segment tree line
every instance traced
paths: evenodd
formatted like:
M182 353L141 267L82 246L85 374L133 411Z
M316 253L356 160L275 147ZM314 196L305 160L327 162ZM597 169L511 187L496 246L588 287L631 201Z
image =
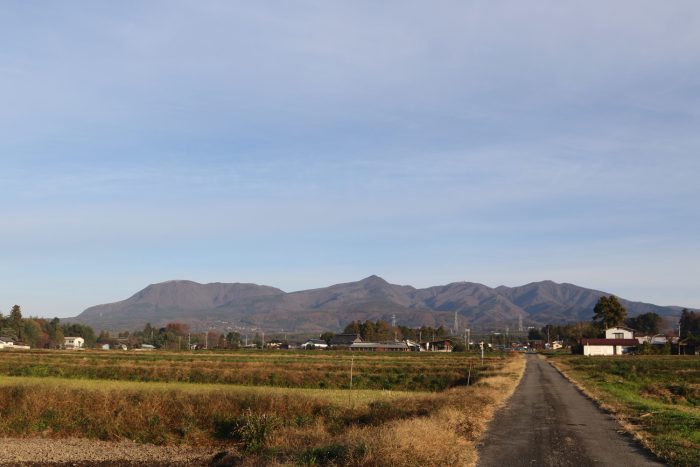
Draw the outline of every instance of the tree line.
M442 326L435 328L428 326L424 326L416 328L412 328L405 326L400 326L392 327L391 324L383 320L372 321L368 320L362 322L358 320L350 323L344 328L343 333L359 335L365 341L388 341L396 339L403 340L403 339L420 340L429 340L442 338L450 335L449 331ZM326 333L327 341L332 337L333 333Z
M58 348L64 345L66 336L85 338L86 346L91 346L95 344L96 340L94 332L91 327L75 323L67 324L62 324L59 318L48 319L35 317L23 318L20 305L14 305L7 316L0 312L0 339L4 338L14 342L26 344L34 348Z

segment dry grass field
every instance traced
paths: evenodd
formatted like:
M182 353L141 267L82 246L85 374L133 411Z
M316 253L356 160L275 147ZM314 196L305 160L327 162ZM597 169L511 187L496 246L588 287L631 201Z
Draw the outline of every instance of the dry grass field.
M94 352L0 352L0 414L4 422L0 427L3 436L56 438L77 437L111 441L133 440L156 445L211 446L212 452L227 451L229 458L248 464L311 465L416 465L469 465L475 461L475 444L496 407L512 392L523 371L523 359L518 355L489 357L482 366L480 359L466 354L350 354L314 351L303 353L275 352L253 352L185 354ZM353 370L353 387L350 389L350 365Z

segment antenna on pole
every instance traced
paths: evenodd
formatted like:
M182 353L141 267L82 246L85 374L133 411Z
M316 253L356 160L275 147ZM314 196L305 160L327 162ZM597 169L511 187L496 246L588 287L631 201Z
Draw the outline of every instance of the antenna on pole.
M458 318L458 313L456 310L454 313L454 325L453 334L456 335L457 335L459 331Z

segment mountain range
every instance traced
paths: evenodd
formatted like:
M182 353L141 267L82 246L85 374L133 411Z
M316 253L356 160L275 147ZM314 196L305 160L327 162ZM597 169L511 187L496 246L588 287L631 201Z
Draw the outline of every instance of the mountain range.
M262 330L268 332L305 332L340 331L352 320L391 320L394 315L398 325L417 327L423 325L453 327L456 313L460 329L517 329L521 320L524 327L590 320L597 300L607 293L570 284L542 281L516 287L503 286L492 288L479 283L461 282L419 289L406 285L394 285L375 275L356 282L344 283L322 288L288 293L274 287L244 283L216 283L202 284L185 280L177 280L150 285L126 300L91 307L69 321L90 325L97 330L140 330L148 323L159 327L171 322L187 323L192 330ZM630 317L650 311L675 320L680 314L681 307L662 306L620 299Z

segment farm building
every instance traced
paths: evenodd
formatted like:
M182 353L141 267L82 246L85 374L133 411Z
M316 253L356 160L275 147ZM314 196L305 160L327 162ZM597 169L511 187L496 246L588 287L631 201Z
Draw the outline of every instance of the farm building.
M301 348L306 350L313 349L327 349L328 345L326 341L321 339L309 339L301 345Z
M355 343L359 343L363 342L362 338L356 334L337 334L332 337L329 344L331 348L335 349L339 349L348 348Z
M427 351L438 352L452 352L453 344L450 339L441 339L443 340L438 340L421 343L421 347Z
M80 337L65 337L64 343L64 347L67 349L80 349L84 348L85 341L84 338Z
M406 352L410 351L410 348L406 342L357 342L349 346L350 351L364 351L387 352Z

